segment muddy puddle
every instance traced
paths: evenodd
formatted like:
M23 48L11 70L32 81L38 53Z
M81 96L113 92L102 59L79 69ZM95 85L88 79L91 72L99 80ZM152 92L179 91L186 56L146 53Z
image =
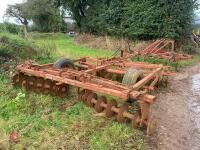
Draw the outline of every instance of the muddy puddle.
M200 71L199 73L192 76L191 85L191 92L192 96L191 97L187 102L188 107L191 112L190 112L192 124L193 124L193 127L191 127L191 136L190 149L195 150L199 150L200 148Z
M169 82L169 87L163 92L158 94L158 99L152 107L152 115L156 116L157 121L157 131L155 135L151 137L152 143L149 149L157 150L200 150L200 62L198 64L192 67L183 69L173 78Z
M194 75L193 74L192 81L192 91L195 97L196 96L200 96L200 71L198 74Z

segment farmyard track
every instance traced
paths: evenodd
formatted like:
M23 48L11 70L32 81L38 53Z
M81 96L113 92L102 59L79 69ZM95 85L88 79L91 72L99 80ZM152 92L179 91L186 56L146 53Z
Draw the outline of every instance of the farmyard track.
M184 69L177 74L177 76L170 80L169 87L165 90L158 94L158 99L156 103L152 107L152 115L156 116L157 122L157 131L151 138L150 145L149 149L172 150L200 150L200 62L198 64L192 67Z

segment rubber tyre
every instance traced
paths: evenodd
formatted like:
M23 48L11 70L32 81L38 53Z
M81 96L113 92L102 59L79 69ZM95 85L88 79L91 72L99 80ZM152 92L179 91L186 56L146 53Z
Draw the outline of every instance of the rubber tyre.
M124 75L123 80L122 78L122 83L128 85L133 85L139 81L141 78L142 80L143 75L143 71L141 70L140 70L133 68L129 68Z
M60 58L60 59L56 61L53 65L53 68L59 69L62 68L69 68L74 69L75 68L74 65L73 61L69 59L65 58Z

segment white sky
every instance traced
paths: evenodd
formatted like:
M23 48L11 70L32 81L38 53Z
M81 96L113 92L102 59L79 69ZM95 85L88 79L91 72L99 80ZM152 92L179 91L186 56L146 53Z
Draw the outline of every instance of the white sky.
M3 22L3 16L5 13L7 6L10 4L20 3L24 1L25 0L0 0L0 22Z

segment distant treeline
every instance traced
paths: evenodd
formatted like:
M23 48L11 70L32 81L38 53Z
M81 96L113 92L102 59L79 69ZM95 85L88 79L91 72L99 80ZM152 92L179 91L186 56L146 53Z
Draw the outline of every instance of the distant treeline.
M10 5L7 9L6 13L8 17L16 17L27 29L30 19L33 23L32 29L44 32L59 32L66 31L66 25L63 20L66 11L71 12L72 17L75 19L78 31L99 35L107 35L121 38L132 39L151 39L163 37L177 39L185 37L191 33L194 15L194 9L197 8L197 0L28 0L23 3L14 5Z
M176 39L178 38L187 36L192 30L192 26L194 14L194 10L197 6L196 0L133 0L83 0L79 1L75 0L59 0L60 4L65 6L71 11L74 18L76 22L78 29L82 32L84 32L101 35L109 35L117 37L122 37L130 39L151 39L155 38L164 37Z

